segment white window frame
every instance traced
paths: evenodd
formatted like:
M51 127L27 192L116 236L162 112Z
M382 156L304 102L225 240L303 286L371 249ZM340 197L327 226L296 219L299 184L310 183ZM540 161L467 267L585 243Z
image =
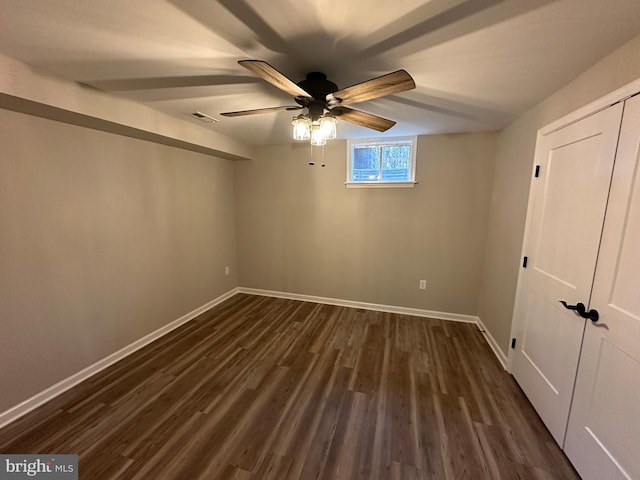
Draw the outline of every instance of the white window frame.
M415 180L416 170L416 166L417 136L410 136L408 137L370 138L362 139L351 139L347 141L346 178L345 185L349 188L413 188L417 181ZM411 148L410 169L410 181L385 181L381 180L366 182L351 182L351 173L352 159L354 148L362 146L391 145L395 144L410 144Z

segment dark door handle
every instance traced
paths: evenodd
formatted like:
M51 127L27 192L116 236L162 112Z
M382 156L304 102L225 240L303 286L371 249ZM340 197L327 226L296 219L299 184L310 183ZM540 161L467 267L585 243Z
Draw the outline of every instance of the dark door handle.
M584 318L585 318L586 312L586 308L584 304L580 302L575 305L569 305L563 300L558 301L567 309L575 311L578 315Z
M580 302L575 305L569 305L563 300L558 301L567 309L575 311L577 315L581 316L583 318L588 319L595 323L599 321L599 313L596 309L592 309L587 312L584 304Z
M596 309L591 309L583 315L580 315L585 318L590 320L594 323L598 322L599 318L599 313Z

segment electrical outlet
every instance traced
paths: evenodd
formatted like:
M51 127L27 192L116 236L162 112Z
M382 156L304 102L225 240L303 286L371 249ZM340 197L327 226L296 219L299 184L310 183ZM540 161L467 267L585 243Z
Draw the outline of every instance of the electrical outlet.
M419 289L426 290L426 280L420 280L419 283Z
M225 266L224 273L225 271L225 276L228 276L230 273L230 268L229 266Z

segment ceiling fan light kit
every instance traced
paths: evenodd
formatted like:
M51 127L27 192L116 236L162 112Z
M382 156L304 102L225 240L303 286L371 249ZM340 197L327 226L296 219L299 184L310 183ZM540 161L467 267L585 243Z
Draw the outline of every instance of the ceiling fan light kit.
M305 80L295 83L266 62L259 60L242 60L237 63L281 90L294 96L294 101L300 106L282 106L222 113L226 117L243 116L287 110L296 110L307 109L308 113L295 116L292 121L294 140L310 140L311 146L324 146L327 140L337 138L336 116L346 121L384 133L397 122L344 106L397 93L415 88L415 82L405 70L399 70L340 90L336 84L326 79L326 75L320 72L312 72L307 75Z
M292 123L293 127L293 140L310 140L311 146L324 146L327 140L336 138L337 134L337 122L335 118L329 114L325 114L317 120L313 121L308 115L302 114L293 117Z

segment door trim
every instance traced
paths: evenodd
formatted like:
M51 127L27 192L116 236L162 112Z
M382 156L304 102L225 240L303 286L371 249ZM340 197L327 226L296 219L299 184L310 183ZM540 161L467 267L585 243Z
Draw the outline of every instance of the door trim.
M547 135L553 132L585 118L609 107L616 103L620 102L640 92L640 78L615 90L580 108L556 120L545 126L541 127L538 131L538 138L542 135Z

